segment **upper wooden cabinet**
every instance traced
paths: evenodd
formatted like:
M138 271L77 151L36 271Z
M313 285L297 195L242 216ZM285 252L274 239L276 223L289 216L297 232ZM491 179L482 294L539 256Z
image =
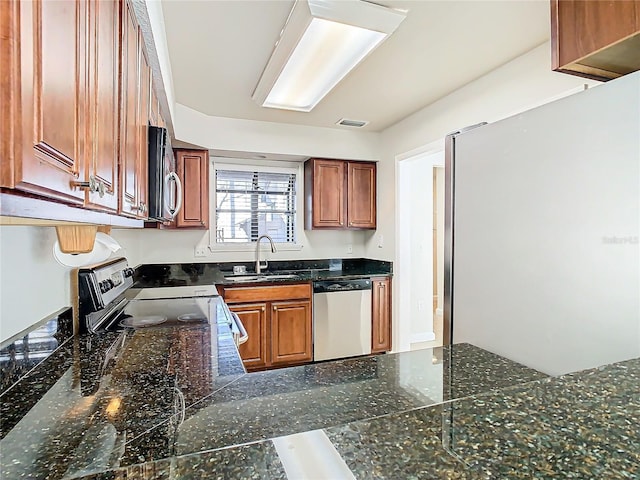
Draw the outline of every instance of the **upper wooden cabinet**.
M376 229L376 164L372 162L361 162L327 159L310 159L305 162L305 229Z
M182 207L175 218L175 228L197 228L206 229L209 225L209 163L208 150L175 150L176 158L176 171L182 183Z
M88 2L90 31L89 40L89 102L90 120L87 134L88 160L87 164L88 176L85 180L95 179L102 185L97 191L87 190L85 203L96 208L103 208L115 212L118 208L118 166L117 161L119 154L119 104L120 10L118 2L108 1Z
M552 66L553 70L599 80L613 79L640 69L640 0L600 0L596 1L574 0L551 0L551 24Z
M7 119L20 125L13 132L13 155L8 158L12 165L2 168L2 186L82 205L85 199L85 192L73 184L85 180L87 150L86 139L88 120L88 96L87 73L89 68L87 36L88 28L87 2L51 2L38 1L2 2L3 23L9 22L10 31L16 39L9 57L2 57L2 72L20 72L20 80L11 86L20 90L11 92L14 105L13 118Z
M140 31L129 2L124 0L105 1L93 0L61 1L34 0L0 2L0 57L2 80L0 117L3 134L1 146L0 187L4 187L3 195L15 194L25 199L53 199L63 204L136 218L146 218L147 190L147 131L151 99L151 76ZM3 208L3 215L46 218L45 214L35 211L25 203L24 212L18 206L9 212ZM83 211L70 208L67 220L83 221ZM121 223L132 222L123 218Z
M132 8L126 1L123 6L122 25L122 64L121 87L121 112L122 116L120 136L121 140L120 151L120 172L121 190L119 208L120 214L142 218L146 218L147 208L147 187L148 183L147 162L147 131L149 112L149 68L144 54L142 50L142 38Z

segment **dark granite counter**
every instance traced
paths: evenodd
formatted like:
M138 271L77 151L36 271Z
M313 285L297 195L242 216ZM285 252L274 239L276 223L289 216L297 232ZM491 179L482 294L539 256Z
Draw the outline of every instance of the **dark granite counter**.
M47 359L4 384L11 384L2 394L2 437L0 441L2 478L87 479L376 478L637 478L640 474L640 359L565 376L553 378L468 344L327 362L248 374L244 373L228 330L223 302L219 303L220 322L194 328L150 328L69 338L56 347Z
M135 288L190 286L207 285L233 285L239 283L232 280L234 266L245 266L248 275L255 273L255 262L224 262L219 263L159 264L146 264L138 266L135 273ZM296 279L287 279L277 278L267 279L272 283L305 282L319 280L352 279L392 275L392 262L360 258L354 259L275 261L270 261L266 273L279 274L285 273L298 275Z

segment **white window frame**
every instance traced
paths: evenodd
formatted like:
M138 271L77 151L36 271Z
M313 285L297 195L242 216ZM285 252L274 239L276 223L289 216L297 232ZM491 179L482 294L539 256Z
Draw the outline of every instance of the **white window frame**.
M222 243L216 242L215 233L217 229L216 218L217 195L216 180L216 170L230 170L256 172L296 174L296 192L295 235L296 242L275 242L278 251L300 251L303 247L302 242L304 222L303 162L267 161L253 163L249 160L216 157L212 159L212 165L210 177L211 192L210 199L210 215L209 248L212 252L240 252L255 251L256 242L250 242L240 243L236 242Z

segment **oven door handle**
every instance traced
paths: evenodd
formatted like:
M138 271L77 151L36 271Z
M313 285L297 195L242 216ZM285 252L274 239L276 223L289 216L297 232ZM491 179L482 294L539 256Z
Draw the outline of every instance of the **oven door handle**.
M238 346L248 341L249 337L248 333L239 317L235 312L231 312L232 318L236 326L239 331L239 335L235 338L236 344ZM233 336L236 337L236 335Z

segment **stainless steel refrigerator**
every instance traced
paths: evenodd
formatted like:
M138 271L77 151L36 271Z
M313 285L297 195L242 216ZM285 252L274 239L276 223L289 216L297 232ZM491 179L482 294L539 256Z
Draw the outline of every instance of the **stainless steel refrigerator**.
M471 343L550 374L561 374L640 356L640 71L497 122L449 135L446 142L445 281L445 341Z

